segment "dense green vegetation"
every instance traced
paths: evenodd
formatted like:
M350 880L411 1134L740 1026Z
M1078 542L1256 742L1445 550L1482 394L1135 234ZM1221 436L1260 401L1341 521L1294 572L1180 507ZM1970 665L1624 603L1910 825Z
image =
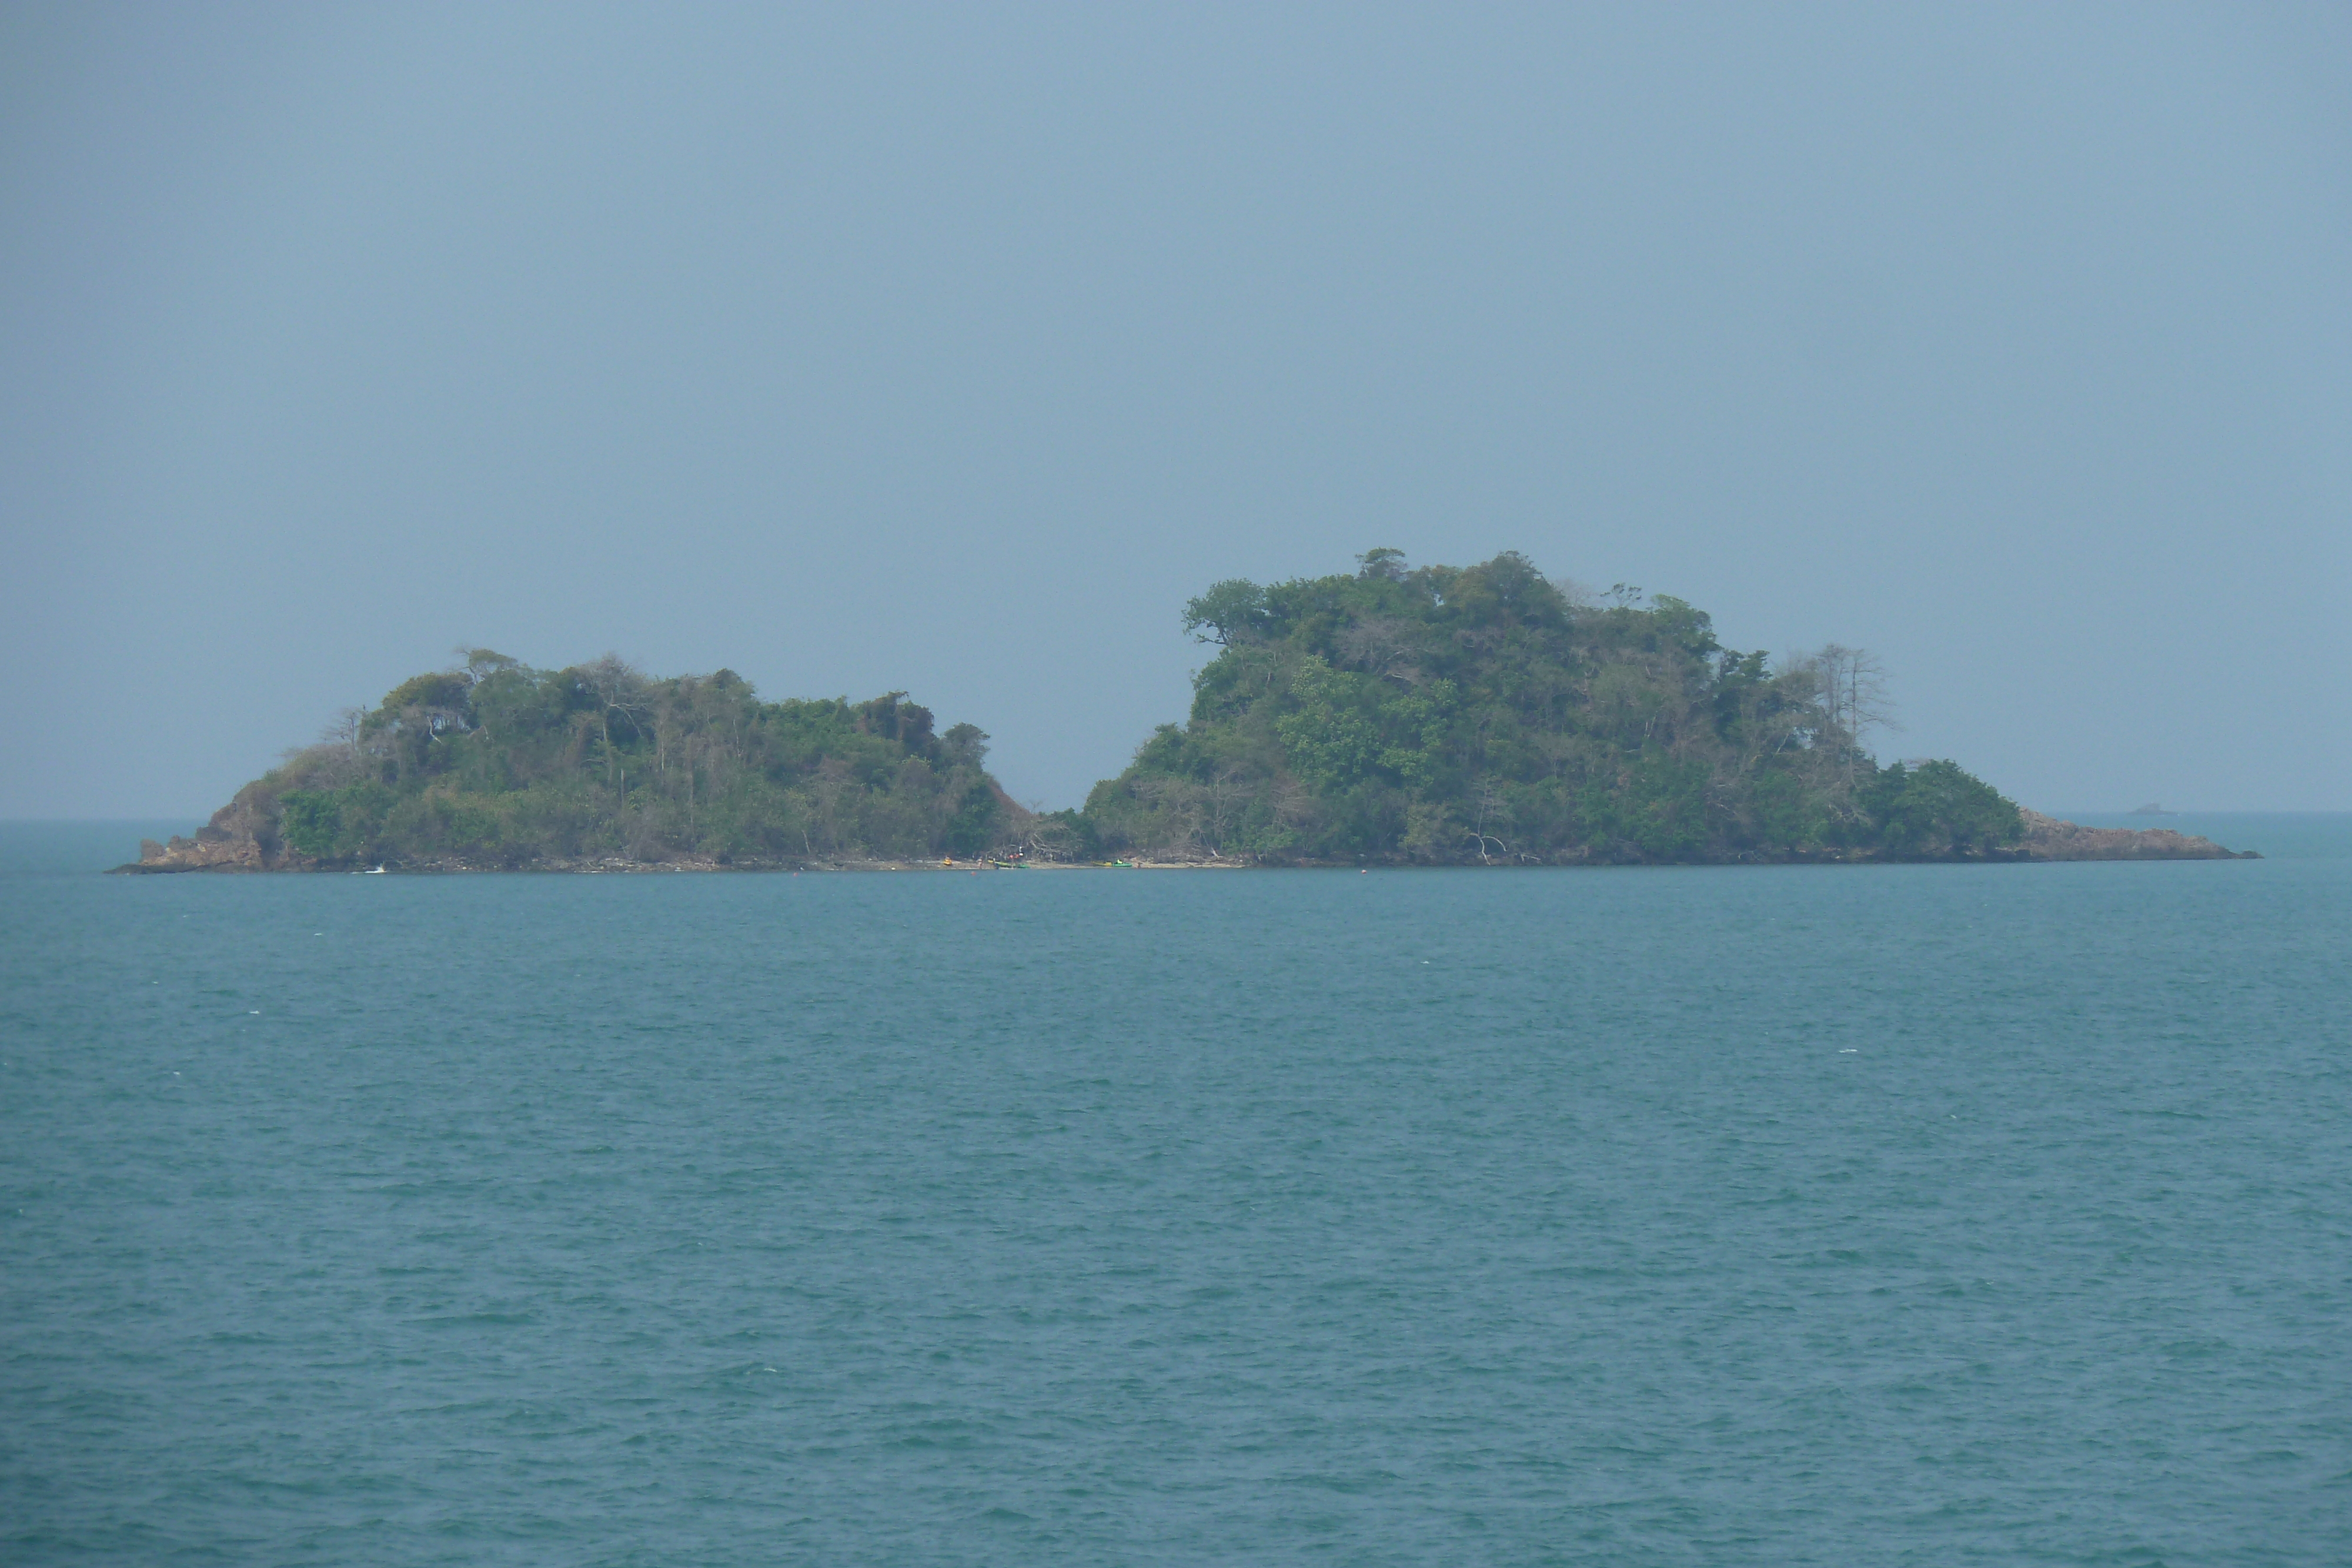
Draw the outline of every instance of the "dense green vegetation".
M2015 842L2022 831L2015 805L1948 760L1880 768L1860 744L1875 714L1875 671L1866 656L1838 647L1776 669L1766 654L1723 648L1705 613L1676 599L1622 588L1597 601L1562 591L1514 552L1470 568L1405 568L1399 551L1372 550L1355 574L1276 583L1221 582L1188 605L1186 624L1220 651L1198 674L1190 722L1160 727L1121 776L1096 787L1084 810L1036 823L1031 836L1076 854L1219 855L1274 859L1514 862L1767 860L1861 855L1914 859L1979 856Z
M320 863L459 862L496 866L617 856L640 862L700 856L729 864L842 855L975 855L989 850L1021 813L983 769L987 737L968 723L934 735L932 714L895 693L855 706L844 700L765 703L734 673L652 680L614 657L560 671L534 670L487 650L473 653L462 669L416 676L242 791L215 825L253 833L274 856L282 850Z
M1120 776L1096 786L1084 809L1036 817L1010 801L983 768L987 737L968 723L934 735L932 714L895 692L871 701L763 701L733 672L653 680L614 657L552 672L476 650L460 668L416 676L242 791L199 839L257 845L260 864L530 864L612 859L756 864L837 857L1238 858L1268 862L1535 863L1990 856L2020 841L2015 805L1948 760L1880 767L1861 742L1880 714L1874 664L1838 646L1783 664L1720 645L1706 615L1677 599L1621 588L1597 599L1554 585L1515 552L1470 568L1407 568L1398 551L1372 550L1356 573L1273 584L1223 581L1189 603L1185 624L1218 653L1198 674L1190 721L1160 727Z

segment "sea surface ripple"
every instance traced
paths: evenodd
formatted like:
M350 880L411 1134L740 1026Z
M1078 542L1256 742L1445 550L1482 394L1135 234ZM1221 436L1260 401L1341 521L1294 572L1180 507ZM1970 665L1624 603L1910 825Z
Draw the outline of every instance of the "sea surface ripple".
M2352 1541L2352 820L2275 823L2303 852L2248 862L1572 872L106 878L16 846L0 886L0 1560L13 1564L2344 1563Z

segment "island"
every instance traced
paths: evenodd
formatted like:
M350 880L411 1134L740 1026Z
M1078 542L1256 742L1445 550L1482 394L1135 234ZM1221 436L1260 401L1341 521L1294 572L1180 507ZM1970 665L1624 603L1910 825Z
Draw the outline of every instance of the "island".
M989 736L967 722L944 729L902 690L874 698L764 701L733 671L656 679L614 656L558 670L534 669L486 648L404 683L246 786L194 836L146 843L128 871L642 870L954 866L1577 865L2239 858L2218 844L2168 831L2089 830L2025 810L1948 758L1880 763L1863 744L1879 703L1874 664L1843 647L1783 662L1722 645L1708 615L1680 600L1622 586L1598 596L1550 580L1516 551L1471 567L1408 566L1396 549L1371 549L1348 573L1269 584L1227 580L1189 601L1182 624L1214 653L1198 673L1186 721L1161 725L1078 809L1041 813L1017 804L984 767Z

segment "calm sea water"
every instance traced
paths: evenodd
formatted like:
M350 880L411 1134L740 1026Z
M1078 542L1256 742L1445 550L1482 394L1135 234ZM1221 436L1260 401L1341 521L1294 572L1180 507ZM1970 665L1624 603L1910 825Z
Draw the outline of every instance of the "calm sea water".
M10 1563L2344 1563L2352 1543L2352 818L2177 820L2274 855L2261 862L1526 873L882 874L850 876L100 878L140 831L9 828L0 837L0 1555Z

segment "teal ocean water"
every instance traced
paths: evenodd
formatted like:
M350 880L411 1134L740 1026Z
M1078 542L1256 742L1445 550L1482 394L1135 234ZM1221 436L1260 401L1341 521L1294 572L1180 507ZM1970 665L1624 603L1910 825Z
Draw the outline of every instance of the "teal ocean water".
M13 827L0 833L0 1560L14 1564L2345 1563L2352 1547L2352 818L2179 819L2272 859L2215 863L1557 872L101 878L140 830Z

